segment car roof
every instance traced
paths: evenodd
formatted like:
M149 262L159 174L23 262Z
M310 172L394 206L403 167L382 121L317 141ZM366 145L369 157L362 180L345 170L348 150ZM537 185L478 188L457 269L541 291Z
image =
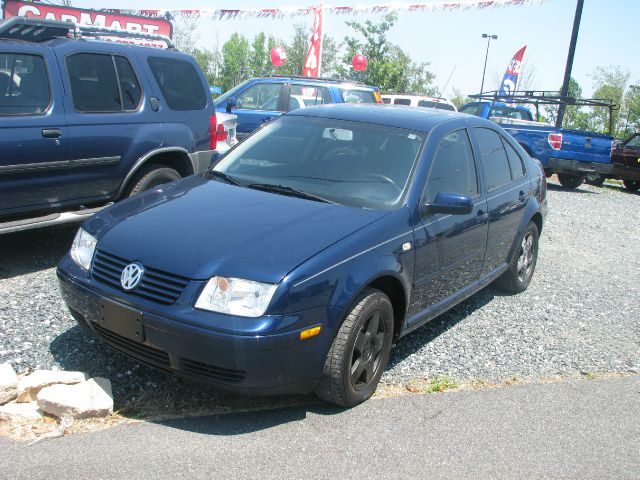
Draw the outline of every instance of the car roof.
M437 125L446 121L463 120L488 126L495 127L494 123L480 118L452 111L433 109L420 109L413 107L396 105L378 104L332 104L328 105L312 106L288 112L286 116L307 116L363 122L427 132Z

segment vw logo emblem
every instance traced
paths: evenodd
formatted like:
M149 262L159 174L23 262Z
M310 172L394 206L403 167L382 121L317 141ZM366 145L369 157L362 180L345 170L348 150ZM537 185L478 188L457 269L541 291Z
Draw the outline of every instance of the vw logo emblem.
M124 268L121 275L120 282L124 290L128 291L134 289L139 283L144 273L144 269L142 265L138 263L131 263Z

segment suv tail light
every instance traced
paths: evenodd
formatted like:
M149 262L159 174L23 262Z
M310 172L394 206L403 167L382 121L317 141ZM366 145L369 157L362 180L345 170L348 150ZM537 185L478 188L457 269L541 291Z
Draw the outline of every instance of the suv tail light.
M381 104L383 103L380 93L377 89L375 90L374 91L374 97L376 101L376 103Z
M209 125L210 145L210 150L215 150L217 147L217 142L218 138L216 128L218 127L216 126L217 122L216 116L217 115L213 114L210 117Z
M562 134L554 133L552 133L548 135L548 142L552 149L555 150L559 150L561 149L563 137Z

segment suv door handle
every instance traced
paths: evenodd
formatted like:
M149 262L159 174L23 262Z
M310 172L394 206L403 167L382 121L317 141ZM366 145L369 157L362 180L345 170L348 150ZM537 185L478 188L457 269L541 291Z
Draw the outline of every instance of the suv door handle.
M61 130L57 128L44 128L46 129L42 129L42 136L45 138L59 138L62 134Z

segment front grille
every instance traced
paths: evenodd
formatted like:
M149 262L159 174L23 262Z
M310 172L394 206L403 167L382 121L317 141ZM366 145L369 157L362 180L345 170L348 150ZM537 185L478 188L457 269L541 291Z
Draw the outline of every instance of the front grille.
M151 268L144 265L144 274L139 285L128 293L159 303L168 305L174 303L180 295L188 283L189 279L159 270ZM96 250L92 270L92 278L114 288L121 289L120 278L123 270L131 261L100 250Z
M181 370L186 374L207 381L227 383L238 383L245 379L246 373L245 371L233 370L214 366L200 362L183 358L180 358L180 364Z
M144 363L165 370L170 368L170 359L168 353L128 339L101 327L94 323L92 325L100 339L115 349Z

